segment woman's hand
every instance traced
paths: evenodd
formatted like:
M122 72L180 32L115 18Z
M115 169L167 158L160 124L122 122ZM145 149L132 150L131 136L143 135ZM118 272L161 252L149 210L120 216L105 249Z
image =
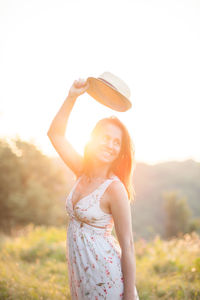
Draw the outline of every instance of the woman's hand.
M78 79L80 80L75 80L72 85L69 91L69 96L73 97L77 97L84 93L88 88L89 87L89 83L87 82L88 81L80 78Z

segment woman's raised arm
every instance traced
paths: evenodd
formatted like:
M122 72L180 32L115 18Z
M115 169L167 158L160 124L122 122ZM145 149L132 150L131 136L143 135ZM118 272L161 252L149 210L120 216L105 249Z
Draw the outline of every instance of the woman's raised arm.
M78 176L79 176L83 167L83 159L81 155L79 155L70 143L65 136L67 125L68 120L72 109L78 96L84 93L88 89L89 85L85 80L79 79L79 81L75 80L69 91L68 95L60 109L54 118L51 124L47 134L52 144L59 155L71 170Z

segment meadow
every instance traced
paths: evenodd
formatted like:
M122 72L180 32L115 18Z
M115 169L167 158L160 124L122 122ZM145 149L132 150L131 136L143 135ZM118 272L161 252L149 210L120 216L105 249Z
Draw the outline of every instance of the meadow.
M11 237L1 234L0 245L0 299L3 300L62 300L71 299L68 283L66 258L65 256L66 228L38 226L29 225L24 229L18 231ZM194 232L167 241L160 238L160 236L156 236L152 241L148 242L143 239L135 240L136 266L136 284L140 300L175 299L200 300L200 237Z

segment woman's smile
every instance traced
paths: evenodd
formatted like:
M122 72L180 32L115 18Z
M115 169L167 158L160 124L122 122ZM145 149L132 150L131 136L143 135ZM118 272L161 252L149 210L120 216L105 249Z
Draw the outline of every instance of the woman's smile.
M110 157L111 156L117 156L115 155L119 153L118 152L116 153L117 152L113 150L103 149L100 151L105 155Z
M104 156L105 155L106 157L110 157L113 156L113 153L103 150L102 152Z

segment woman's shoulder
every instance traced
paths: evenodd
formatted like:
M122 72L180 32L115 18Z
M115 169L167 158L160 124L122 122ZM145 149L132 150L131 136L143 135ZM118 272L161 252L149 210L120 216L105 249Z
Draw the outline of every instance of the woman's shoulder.
M121 194L119 195L123 194L127 194L127 192L124 184L120 178L115 174L113 174L111 180L111 182L108 189L108 193L112 195L112 196L116 195L115 196L119 193Z

